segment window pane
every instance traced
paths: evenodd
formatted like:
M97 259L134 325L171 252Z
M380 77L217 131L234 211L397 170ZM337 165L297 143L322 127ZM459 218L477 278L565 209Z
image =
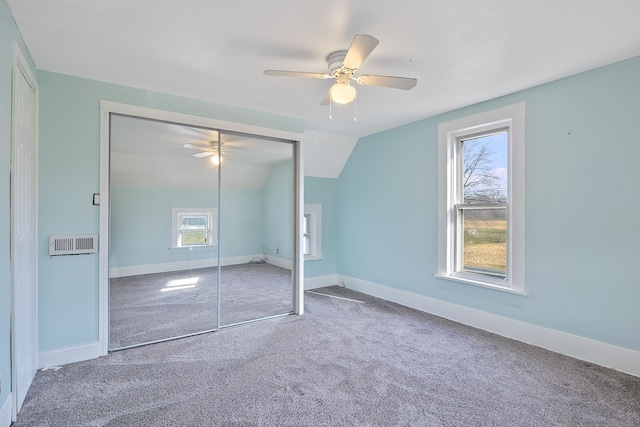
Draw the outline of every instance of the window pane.
M207 216L181 216L180 221L180 230L207 230Z
M507 187L507 167L508 131L503 131L495 133L462 140L463 162L463 178L462 187L464 203L485 202L504 202L508 200Z
M462 269L469 271L506 275L506 232L507 228L506 209L495 208L497 209L461 209L463 228L462 243Z
M202 231L191 232L187 231L183 231L181 234L181 246L199 245L203 245L207 244L207 233Z

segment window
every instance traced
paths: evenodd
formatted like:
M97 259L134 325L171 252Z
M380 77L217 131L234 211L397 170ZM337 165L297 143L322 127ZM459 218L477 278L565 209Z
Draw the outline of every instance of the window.
M437 277L524 294L524 103L440 124L439 129L439 269Z
M305 213L303 217L303 253L305 257L310 256L311 254L311 247L313 235L312 237L311 232L311 214Z
M321 204L305 204L302 226L303 242L303 253L305 259L322 259L322 208Z
M208 245L209 239L211 220L211 214L178 214L178 231L179 235L178 242L178 246L197 246Z
M503 129L496 132L489 132L466 138L457 138L455 150L459 153L456 160L461 163L454 177L455 193L455 247L456 271L489 274L504 278L506 274L506 236L508 225L506 212L509 198L506 178L508 174L508 146L509 130Z
M186 208L172 208L172 248L187 248L209 246L217 246L217 209L197 208L188 209Z

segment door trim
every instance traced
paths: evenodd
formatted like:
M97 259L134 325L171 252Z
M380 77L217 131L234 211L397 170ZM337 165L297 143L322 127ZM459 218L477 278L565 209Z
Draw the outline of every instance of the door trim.
M13 107L16 76L21 74L34 92L34 146L33 169L33 208L34 212L33 235L33 243L35 250L33 264L35 308L33 321L35 336L35 348L36 356L34 360L34 369L37 369L38 357L38 308L37 304L38 286L38 175L39 125L39 90L37 82L19 45L14 42L13 47L13 67L11 109L11 145L12 149L11 160L11 170L13 174L15 140L14 119L15 112ZM13 237L14 233L13 212L13 203L10 203L11 218L11 276L12 298L11 304L12 308L10 333L11 375L11 413L12 421L16 421L18 410L18 393L16 393L17 378L16 351L14 343L16 339L16 304L14 288L15 284L13 266Z
M110 114L118 114L188 125L283 139L292 141L296 150L297 167L295 177L297 193L296 218L304 202L303 197L304 165L302 154L302 133L287 131L193 115L109 101L101 99L100 104L100 227L99 252L99 333L100 355L107 355L109 345L109 200ZM301 223L297 220L295 224L297 246L294 255L294 314L303 314L303 257L301 253Z

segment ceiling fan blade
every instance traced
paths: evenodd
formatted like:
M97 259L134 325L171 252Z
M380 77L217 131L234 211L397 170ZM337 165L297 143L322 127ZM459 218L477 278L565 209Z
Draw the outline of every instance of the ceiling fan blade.
M343 63L344 67L354 70L359 68L364 61L378 44L379 42L377 39L369 35L360 34L356 34L348 50Z
M418 80L414 78L399 77L391 76L369 75L364 75L357 78L356 80L358 84L365 85L387 87L392 88L408 90L416 86Z
M331 92L331 88L330 88L327 93L323 100L322 99L321 105L328 105L330 104Z
M297 77L304 77L309 78L324 79L331 78L332 76L328 74L324 73L300 72L296 71L269 70L264 70L264 74L270 76L274 76Z
M211 146L207 146L191 144L185 144L184 143L183 148L195 149L196 150L205 151L207 152L211 150L212 148Z
M197 153L192 155L192 156L197 158L201 158L214 155L215 154L213 151L209 151L207 152Z

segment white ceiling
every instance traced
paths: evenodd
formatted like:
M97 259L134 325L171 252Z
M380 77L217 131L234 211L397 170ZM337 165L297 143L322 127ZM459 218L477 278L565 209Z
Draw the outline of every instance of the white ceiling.
M219 103L302 118L307 131L358 137L560 78L640 54L640 0L340 0L316 1L288 0L237 0L225 2L206 0L163 1L153 0L6 0L38 68L46 70ZM326 55L348 47L355 33L371 34L381 41L357 73L395 75L418 78L417 86L409 91L358 85L357 121L352 121L352 110L334 111L334 119L330 121L328 107L319 105L332 81L264 76L263 69L326 72Z

